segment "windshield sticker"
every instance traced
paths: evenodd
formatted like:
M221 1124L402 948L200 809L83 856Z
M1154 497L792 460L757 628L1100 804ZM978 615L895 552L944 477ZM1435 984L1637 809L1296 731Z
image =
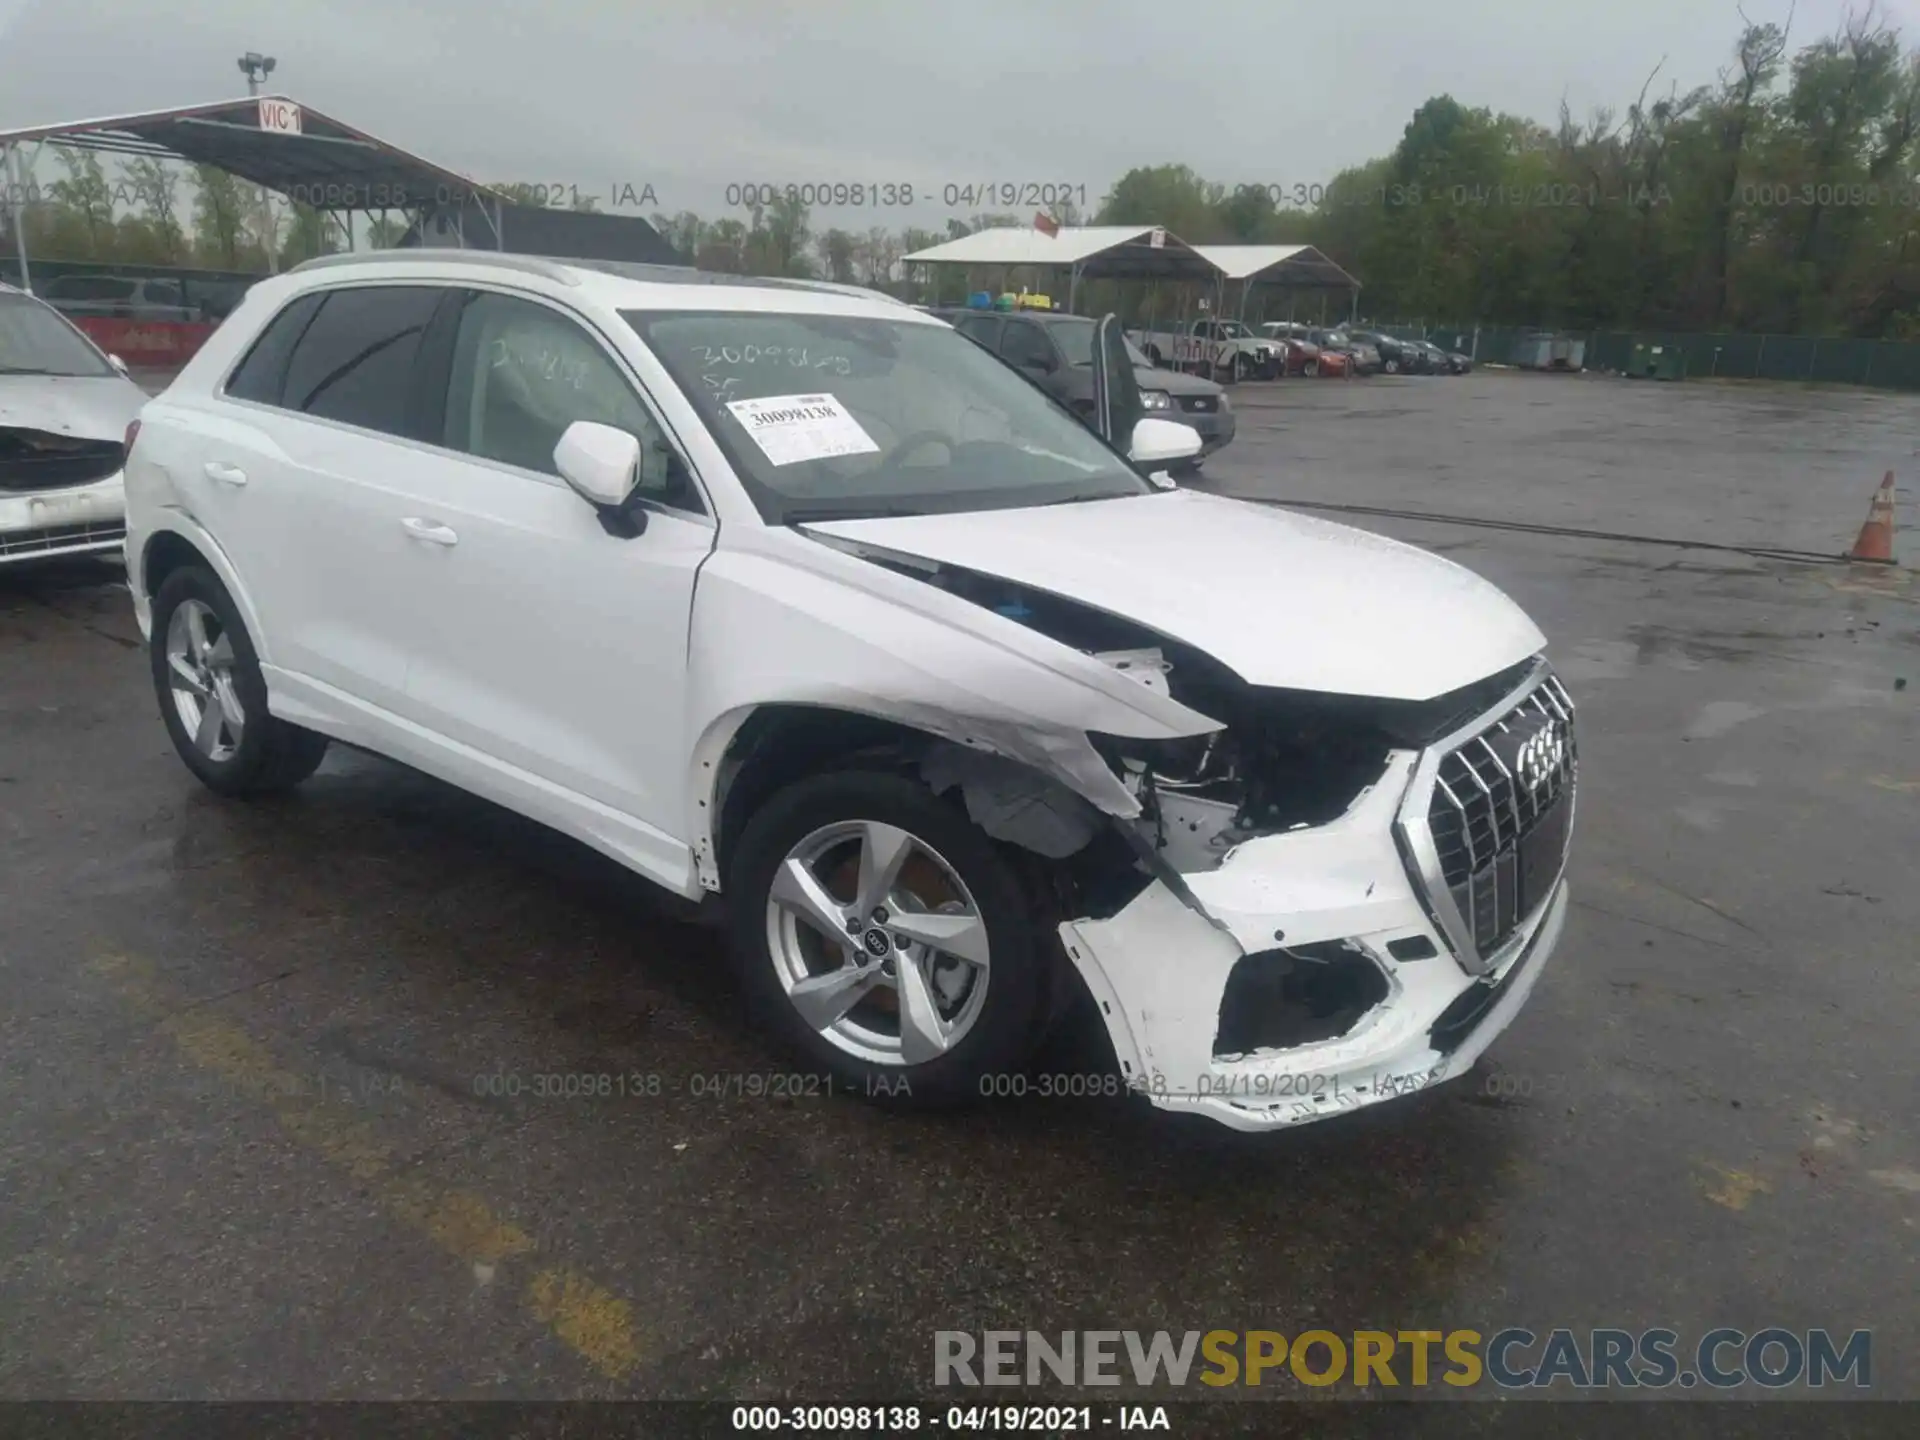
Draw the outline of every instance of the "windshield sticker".
M728 402L727 407L775 467L832 457L877 452L880 448L832 394L812 394L769 397Z

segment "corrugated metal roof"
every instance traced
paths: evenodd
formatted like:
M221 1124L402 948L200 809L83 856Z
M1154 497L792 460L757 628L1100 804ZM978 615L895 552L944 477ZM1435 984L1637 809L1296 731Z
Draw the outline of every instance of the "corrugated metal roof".
M904 256L908 262L1002 264L1074 265L1128 242L1149 237L1155 227L1102 226L1094 227L1062 227L1055 236L1030 227L989 228ZM1168 244L1183 244L1169 235Z
M487 187L371 136L283 95L269 95L0 131L0 148L17 142L46 141L104 152L209 163L238 177L323 210L420 208L482 198L490 204L501 198ZM298 104L302 115L302 132L293 134L261 130L258 118L262 99Z
M990 228L902 257L911 263L1077 268L1083 278L1196 280L1215 281L1218 270L1178 237L1156 226L1065 227L1053 236L1029 227Z
M1354 286L1353 278L1316 248L1308 245L1199 245L1192 247L1229 280L1268 279L1310 285Z
M1304 245L1190 245L1168 232L1161 247L1150 245L1156 227L1095 226L1064 228L1053 236L1029 227L990 228L907 255L904 260L911 263L1075 267L1090 278L1192 278L1269 281L1307 287L1355 288L1354 279L1315 247Z

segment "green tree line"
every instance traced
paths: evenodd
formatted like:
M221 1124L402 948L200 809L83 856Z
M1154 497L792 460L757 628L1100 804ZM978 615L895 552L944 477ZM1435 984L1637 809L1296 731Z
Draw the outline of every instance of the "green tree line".
M1186 164L1133 168L1112 184L1089 216L1062 205L1050 212L1059 223L1162 225L1189 243L1312 243L1361 281L1363 311L1376 318L1600 328L1725 329L1898 339L1920 337L1920 55L1871 7L1828 36L1795 47L1780 25L1744 24L1716 76L1683 85L1657 65L1632 102L1578 119L1565 109L1550 123L1503 114L1441 94L1418 106L1392 152L1319 183L1213 181ZM143 157L111 184L92 152L58 151L64 173L26 213L32 251L48 257L264 269L268 243L283 265L344 243L337 222L301 206L278 205L270 228L256 190L208 166L182 173ZM686 212L651 217L666 239L703 269L820 278L879 287L916 299L956 298L969 277L903 274L902 256L988 225L1030 225L1031 215L986 214L948 220L943 228L817 228L807 206L782 198L717 219ZM393 243L402 222L378 218L358 243Z

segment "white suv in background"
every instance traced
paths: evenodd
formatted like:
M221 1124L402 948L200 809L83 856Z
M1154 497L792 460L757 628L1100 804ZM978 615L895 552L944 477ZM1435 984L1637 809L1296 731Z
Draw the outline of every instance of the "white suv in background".
M1179 423L1144 417L1117 322L1099 321L1092 426L930 314L827 287L461 252L334 257L260 283L143 419L128 464L130 583L165 724L184 762L214 790L240 796L299 783L335 739L387 755L564 831L683 897L714 897L758 1010L804 1058L855 1088L944 1102L1001 1091L1083 983L1104 1020L1126 1083L1159 1103L1252 1129L1311 1120L1420 1088L1464 1070L1523 1004L1561 930L1575 773L1570 707L1532 622L1493 587L1449 561L1361 531L1175 488L1155 468L1192 456L1199 438Z

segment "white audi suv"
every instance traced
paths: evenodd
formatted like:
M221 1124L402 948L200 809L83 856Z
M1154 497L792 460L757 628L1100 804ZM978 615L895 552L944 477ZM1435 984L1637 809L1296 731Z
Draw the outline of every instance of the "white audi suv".
M1090 992L1129 1090L1249 1130L1320 1119L1459 1075L1520 1009L1560 935L1577 767L1570 702L1528 617L1484 580L1443 558L1354 529L1176 487L1163 472L1199 447L1189 427L1144 415L1117 322L1100 320L1091 423L928 313L836 287L460 251L333 256L260 283L142 419L127 467L130 582L162 716L183 762L219 793L245 796L300 783L334 740L391 757L566 832L724 920L756 1010L804 1060L858 1090L944 1103L1006 1090L1077 995Z

